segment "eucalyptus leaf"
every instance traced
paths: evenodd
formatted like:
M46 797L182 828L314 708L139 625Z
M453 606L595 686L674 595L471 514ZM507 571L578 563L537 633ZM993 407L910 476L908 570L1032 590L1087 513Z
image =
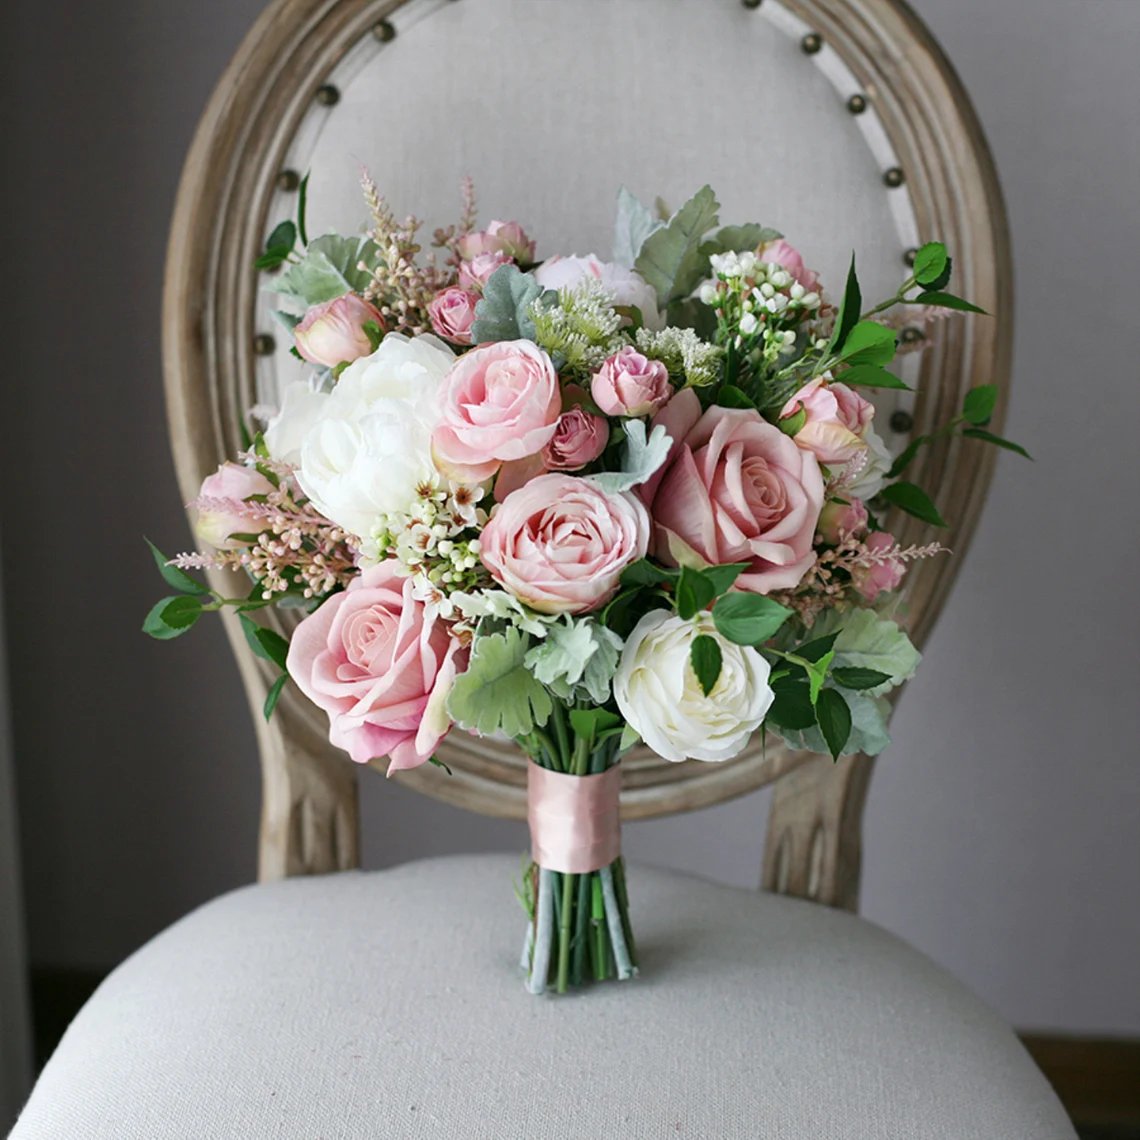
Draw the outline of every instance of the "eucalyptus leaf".
M707 258L702 258L700 248L705 234L718 223L720 205L710 186L705 186L674 214L667 224L650 235L644 243L633 266L657 293L661 307L687 296L708 273Z

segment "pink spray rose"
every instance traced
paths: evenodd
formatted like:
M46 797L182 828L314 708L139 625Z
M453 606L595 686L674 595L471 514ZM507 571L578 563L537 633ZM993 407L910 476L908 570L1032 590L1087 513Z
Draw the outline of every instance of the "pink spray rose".
M545 467L550 470L574 471L583 468L601 455L609 439L609 427L605 418L589 412L578 405L565 410L557 422L555 433L542 452Z
M389 561L368 569L343 592L333 596L296 628L288 653L287 669L305 695L329 714L331 743L347 751L353 760L361 763L389 755L389 772L418 766L428 760L451 727L445 706L453 679L466 663L467 652L449 634L447 626L413 597L412 579L398 575L395 562Z
M640 491L654 522L654 552L664 563L700 566L744 562L752 564L736 581L739 588L761 594L795 587L815 559L812 543L823 502L824 483L816 458L751 409L711 408L702 415L699 400L692 388L677 394L653 422L664 424L674 442L665 465Z
M591 394L598 407L608 415L638 417L655 413L668 401L672 394L668 370L662 362L648 358L628 345L606 360L591 382Z
M819 292L819 278L816 272L805 267L802 254L783 238L763 244L757 252L759 260L768 264L776 264L785 270L808 292Z
M646 555L651 525L644 506L631 493L608 494L588 479L559 474L540 475L511 494L498 506L481 537L481 560L498 583L531 608L541 613L583 613L599 608L616 593L623 569Z
M804 410L807 418L794 438L797 445L811 451L822 464L830 466L846 464L868 446L863 437L874 416L874 406L850 388L839 382L826 383L821 377L811 381L792 396L781 410L780 419L786 419Z
M192 505L196 508L194 530L198 539L216 549L233 549L247 544L230 537L236 534L258 534L265 528L265 522L251 513L245 500L255 495L266 495L273 490L271 483L254 468L227 461L203 481L198 497Z
M536 247L521 225L516 222L492 221L486 230L469 234L460 239L456 250L463 261L471 261L483 254L492 253L503 254L506 258L515 260L524 265L534 264Z
M365 324L374 323L384 330L383 317L374 306L355 294L349 293L327 302L311 307L294 329L294 339L298 351L306 361L330 369L371 354L373 350L372 342L364 328Z
M853 535L858 536L866 530L868 523L868 513L864 502L858 499L852 499L846 502L828 501L822 510L816 531L825 542L833 545L837 544L845 537Z
M463 355L451 370L445 383L441 421L432 434L432 455L438 471L458 482L479 483L495 474L503 463L538 455L554 435L562 404L558 378L548 354L531 342L523 340L488 344Z
M892 591L898 588L906 572L906 565L901 559L888 557L882 563L866 567L858 567L853 572L853 582L860 595L869 602L874 602L881 592ZM889 550L897 544L895 538L886 532L874 532L865 539L865 546L871 551L877 552Z
M439 292L429 305L428 312L434 331L443 338L457 344L469 345L471 341L471 330L475 320L476 308L479 299L478 295L464 288L452 287Z
M503 253L488 252L461 263L458 272L458 282L460 287L480 294L491 276L504 265L513 264L513 259Z

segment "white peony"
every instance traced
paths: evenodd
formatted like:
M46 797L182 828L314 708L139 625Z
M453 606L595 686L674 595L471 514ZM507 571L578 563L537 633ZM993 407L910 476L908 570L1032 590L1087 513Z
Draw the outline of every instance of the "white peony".
M437 477L430 451L431 433L439 422L443 382L456 358L443 342L430 335L413 338L389 333L373 355L359 359L344 370L331 393L322 398L301 442L298 482L318 510L337 525L367 540L388 514L407 511L416 500L418 486ZM291 443L292 425L278 426L278 436ZM298 408L310 414L315 405L298 401ZM287 395L284 415L291 409Z
M657 332L664 327L664 318L659 311L656 292L637 271L612 263L606 263L593 254L585 256L552 257L532 272L535 278L544 289L558 290L572 288L587 279L597 280L612 296L615 305L639 308L646 327Z
M770 666L757 650L726 641L716 630L711 614L703 613L691 622L664 611L654 611L642 618L627 639L613 683L614 695L622 715L655 753L670 761L694 759L723 762L739 754L763 721L775 697L768 683ZM692 643L699 634L714 637L722 652L722 672L710 694L706 697L689 661Z
M295 466L300 464L301 446L308 431L320 416L329 394L315 389L309 381L295 381L287 386L283 394L281 410L270 420L264 433L264 440L270 456L275 460Z

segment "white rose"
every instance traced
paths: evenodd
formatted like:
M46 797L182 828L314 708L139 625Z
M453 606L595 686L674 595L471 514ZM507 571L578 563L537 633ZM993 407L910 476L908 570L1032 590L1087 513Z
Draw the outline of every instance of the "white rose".
M361 538L369 538L385 513L406 511L416 500L418 486L436 476L430 449L431 433L439 422L443 381L456 359L450 349L434 336L407 337L390 333L372 355L359 359L345 369L305 435L300 450L298 482L317 509L336 524Z
M726 641L716 630L711 614L702 614L692 622L663 611L654 611L642 618L627 639L613 683L614 695L622 715L655 753L672 762L687 759L725 761L739 754L763 721L775 697L768 683L770 666L757 650ZM722 652L722 672L710 694L706 697L690 663L692 641L701 634L715 638Z
M664 327L664 319L658 309L656 291L635 271L616 264L603 262L595 254L585 256L551 257L532 273L543 289L559 290L565 288L572 288L588 278L596 280L613 295L615 305L635 307L641 312L645 326L656 331Z
M854 481L843 483L843 496L860 499L866 501L872 499L883 487L887 473L894 461L884 442L869 423L862 433L862 440L867 446L865 461ZM860 455L856 461L863 462L864 456Z

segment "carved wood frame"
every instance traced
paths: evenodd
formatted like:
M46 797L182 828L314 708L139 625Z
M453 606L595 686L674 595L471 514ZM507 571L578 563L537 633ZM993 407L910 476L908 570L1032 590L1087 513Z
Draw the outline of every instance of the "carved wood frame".
M407 0L274 0L255 24L213 93L186 161L170 232L163 317L164 360L170 434L182 494L191 499L206 474L238 449L238 418L253 401L256 276L251 267L266 228L268 207L291 139L329 72L357 41ZM900 161L923 239L938 237L952 247L959 289L998 318L948 321L937 344L926 353L913 431L922 432L955 412L967 387L994 381L1002 388L994 423L1002 422L1010 369L1012 300L1009 236L999 184L980 125L956 75L930 34L902 0L779 0L837 50L861 84L869 106L880 118ZM772 801L763 880L765 887L854 909L857 901L860 821L873 762L864 756L833 762L770 745L766 753L719 765L664 765L636 755L624 765L623 816L641 818L712 805L777 780ZM260 872L262 879L355 867L359 860L355 769L326 742L322 715L290 686L269 726L259 711L272 676L249 652L232 614L225 620L258 728L263 774ZM969 442L944 440L924 452L918 472L952 523L947 541L956 557L918 564L905 585L912 634L920 645L938 616L977 522L993 469L994 451ZM449 780L432 770L404 774L399 778L421 790L479 812L513 818L525 817L525 768L496 746L473 743ZM916 521L897 516L890 525L903 542L914 541L923 529Z

